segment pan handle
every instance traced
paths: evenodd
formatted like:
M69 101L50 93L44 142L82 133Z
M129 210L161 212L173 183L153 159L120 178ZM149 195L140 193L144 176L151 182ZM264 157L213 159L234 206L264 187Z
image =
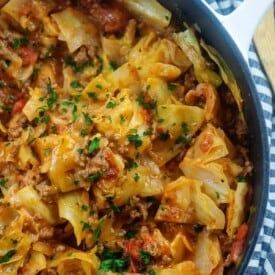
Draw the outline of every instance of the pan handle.
M238 47L244 58L248 61L248 50L254 33L258 24L265 13L270 6L273 2L273 0L244 0L240 7L238 8L230 14L226 16L221 15L217 13L211 9L213 13L219 20L227 31L231 36L236 43ZM203 0L203 1L209 8L209 5Z

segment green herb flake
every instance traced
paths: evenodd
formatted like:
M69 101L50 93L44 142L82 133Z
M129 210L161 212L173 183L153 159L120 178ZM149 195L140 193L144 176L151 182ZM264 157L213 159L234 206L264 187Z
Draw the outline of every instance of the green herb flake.
M13 50L14 49L18 49L22 46L27 46L29 44L29 40L28 37L24 36L22 37L20 37L14 38L12 45Z
M90 117L88 113L83 113L83 115L84 121L87 126L91 126L93 123L93 121Z
M137 235L138 231L133 229L131 230L129 230L125 233L124 238L127 239L132 239Z
M109 64L110 62L110 66L113 71L114 71L119 68L119 64L118 64L114 61L110 61Z
M94 183L98 181L103 175L103 173L99 171L98 171L94 173L93 173L88 176L88 180L92 183Z
M120 123L124 123L126 120L126 119L121 113L120 115Z
M90 224L86 222L82 221L80 222L82 225L82 231L92 231L92 228Z
M52 88L51 82L48 82L46 87L48 95L47 101L47 105L49 109L52 109L56 103L58 98L58 95L53 87Z
M88 147L88 153L91 154L92 154L100 148L100 139L97 137L95 137L90 143Z
M96 84L96 88L100 89L101 91L103 88L104 87L100 84Z
M178 86L172 83L168 83L168 90L172 92L174 92L176 89L177 87Z
M88 135L88 130L84 128L83 127L80 131L81 138L82 137L84 137Z
M92 64L91 60L86 60L83 62L78 64L73 58L72 56L68 56L65 60L65 66L70 66L73 70L76 73L80 73L84 71L84 69L90 66L92 66Z
M145 100L145 96L141 94L141 95L138 96L136 101L137 101L139 105L145 109L151 110L156 108L157 103L155 103L157 102L153 100L149 100L146 98Z
M134 178L135 182L137 182L141 179L140 178L139 174L135 173Z
M237 176L237 181L240 182L246 182L247 180L248 179L244 176L240 175L241 176Z
M153 133L153 129L152 128L148 128L145 132L144 130L143 136L151 136Z
M100 255L101 261L99 269L100 271L107 272L111 271L112 272L122 272L127 270L129 266L129 257L127 257L123 256L123 251L113 251L109 249L105 248L101 256Z
M118 105L119 104L113 101L109 101L106 106L107 109L112 109Z
M113 199L114 198L109 198L111 197L107 198L107 202L108 202L110 207L113 211L115 213L120 213L121 212L120 208L116 205L114 204Z
M0 186L4 188L6 188L6 183L7 185L8 180L4 178L1 178L0 181Z
M81 205L81 210L84 211L88 211L89 207L88 205L83 205L85 204Z
M70 84L71 88L76 89L82 89L83 87L80 83L79 81L75 80L73 80Z
M157 275L156 271L152 269L148 271L148 275Z
M135 169L139 166L138 165L133 159L129 159L128 161L127 159L126 168L126 169L130 170Z
M98 99L98 95L94 92L88 92L88 97L92 99L93 101L97 101Z
M170 137L169 131L168 130L165 132L163 132L159 134L159 139L162 141L167 141Z
M142 146L142 141L141 137L137 134L129 134L128 136L127 134L128 141L136 147L134 148L137 148L141 146Z
M10 261L12 257L16 254L16 250L12 249L14 250L9 250L7 253L2 256L0 256L0 264L5 263Z
M140 252L140 259L143 264L148 265L151 261L151 256L149 252L142 250Z
M81 156L84 152L84 149L82 148L78 148L77 151Z

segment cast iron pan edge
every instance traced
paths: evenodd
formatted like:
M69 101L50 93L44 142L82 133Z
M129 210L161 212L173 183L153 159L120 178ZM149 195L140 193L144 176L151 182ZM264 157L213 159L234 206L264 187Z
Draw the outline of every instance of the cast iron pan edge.
M269 187L269 154L268 135L264 119L264 115L254 82L251 75L248 67L237 46L230 36L218 20L204 4L199 0L160 0L160 2L170 10L178 21L193 24L197 23L200 28L203 39L209 44L216 48L223 57L231 69L235 76L242 93L244 101L244 111L249 130L249 140L251 157L254 167L254 171L252 180L254 193L253 204L257 207L249 225L249 235L244 254L239 265L228 270L227 274L236 274L240 275L244 273L254 250L260 231L265 213L267 203Z

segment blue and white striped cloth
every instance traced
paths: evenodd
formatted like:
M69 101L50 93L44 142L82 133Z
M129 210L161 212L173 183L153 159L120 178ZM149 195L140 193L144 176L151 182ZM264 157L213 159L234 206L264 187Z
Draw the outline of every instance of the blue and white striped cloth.
M262 228L253 254L245 273L247 275L266 274L271 275L275 274L275 113L273 113L272 94L271 87L265 75L253 44L252 43L249 52L249 63L250 69L257 87L258 92L264 112L266 123L271 144L270 149L271 156L270 173L270 180L269 199ZM212 7L214 9L224 15L226 15L230 13L241 4L243 0L206 0ZM275 107L275 99L273 102Z

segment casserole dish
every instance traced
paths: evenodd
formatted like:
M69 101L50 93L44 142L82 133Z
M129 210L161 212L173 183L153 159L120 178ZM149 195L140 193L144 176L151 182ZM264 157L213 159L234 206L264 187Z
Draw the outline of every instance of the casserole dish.
M198 25L201 31L202 36L210 45L214 45L234 73L243 96L245 116L248 124L250 150L251 154L251 159L254 166L254 171L252 180L254 189L254 194L252 202L256 206L256 210L251 220L249 236L246 248L239 266L230 270L228 274L243 274L247 266L256 244L263 220L268 197L269 184L269 148L264 118L259 98L258 99L256 88L248 67L248 50L251 39L258 22L266 10L271 4L272 0L256 1L244 1L243 5L232 14L226 17L216 14L203 1L197 0L190 1L186 0L164 1L159 1L172 11L178 20Z

